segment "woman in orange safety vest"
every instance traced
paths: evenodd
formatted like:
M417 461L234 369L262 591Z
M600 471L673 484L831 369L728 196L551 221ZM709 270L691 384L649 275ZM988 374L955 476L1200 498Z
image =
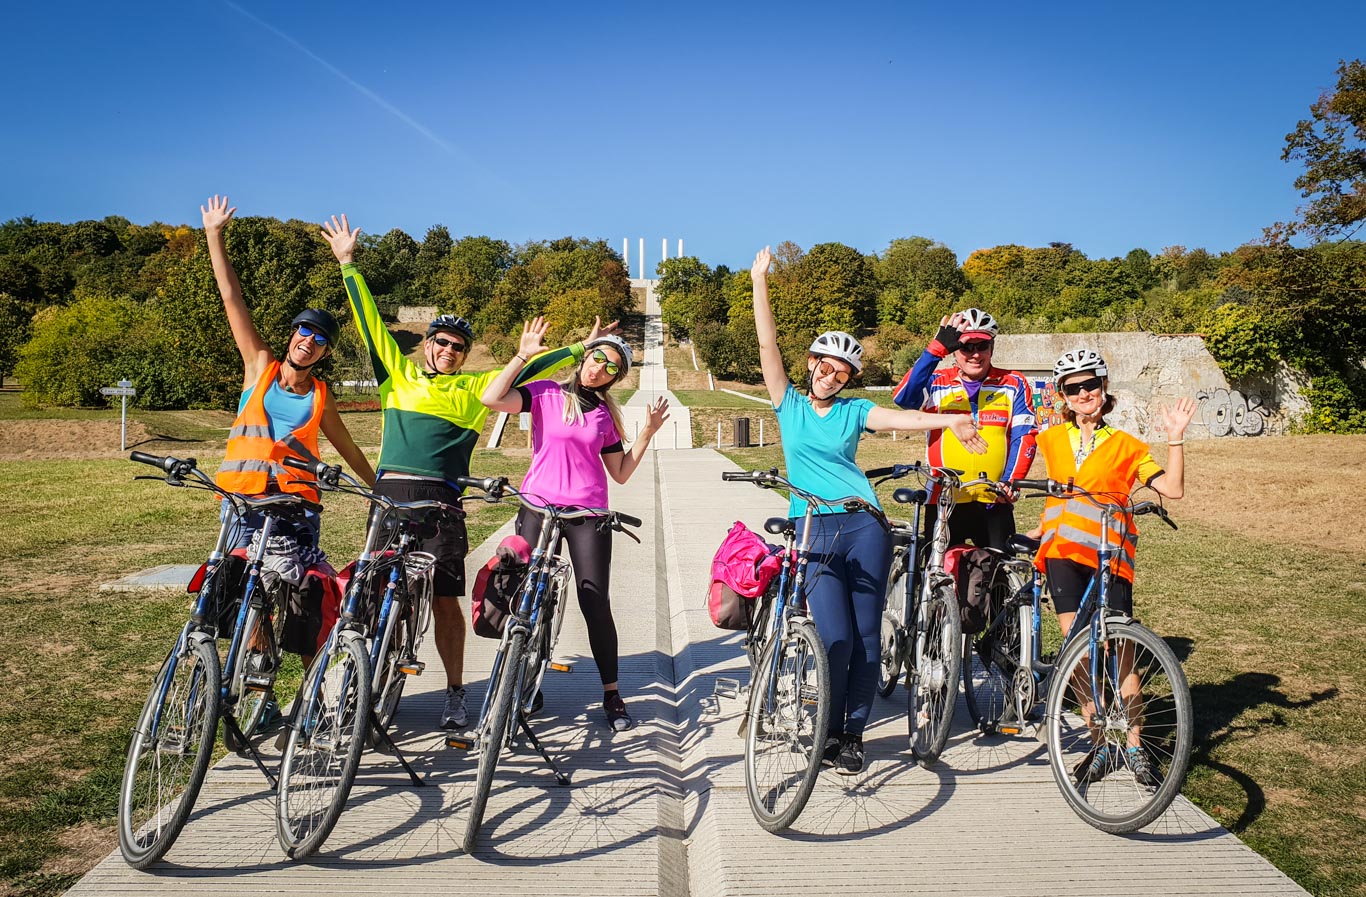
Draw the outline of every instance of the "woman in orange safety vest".
M1165 497L1178 500L1184 494L1184 432L1194 414L1195 404L1190 398L1179 398L1171 408L1162 407L1169 449L1167 468L1160 467L1140 440L1107 424L1103 416L1113 410L1116 400L1108 392L1108 369L1103 358L1094 350L1083 348L1067 352L1057 360L1053 373L1055 385L1065 401L1064 422L1040 432L1037 445L1049 479L1064 483L1071 481L1080 489L1126 497L1138 481ZM1039 528L1034 534L1042 541L1034 564L1044 574L1062 632L1069 632L1098 564L1101 530L1101 510L1084 499L1048 498ZM1109 542L1117 550L1106 595L1109 608L1131 616L1137 530L1129 519L1127 528L1110 528ZM1124 762L1141 781L1150 766L1136 727L1128 734L1128 758L1111 757L1101 739L1075 770L1079 783L1095 781ZM1132 658L1121 658L1121 694L1130 701L1139 693L1138 677L1132 673ZM1082 714L1089 721L1094 708L1085 706Z

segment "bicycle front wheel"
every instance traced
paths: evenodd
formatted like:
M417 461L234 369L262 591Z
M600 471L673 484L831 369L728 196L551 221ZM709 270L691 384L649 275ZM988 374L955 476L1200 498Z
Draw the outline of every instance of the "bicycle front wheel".
M486 728L479 733L479 758L476 781L462 846L466 853L472 853L477 842L495 770L516 709L516 690L518 674L524 662L527 635L523 630L512 635L501 663L496 681L491 681L489 687L494 690L494 699Z
M830 677L827 654L812 624L803 622L791 625L785 637L770 638L751 684L745 748L746 787L753 815L763 828L774 833L790 827L805 807L819 773L830 711Z
M917 634L908 674L908 722L911 752L921 766L928 767L938 759L949 737L956 702L963 640L957 600L951 587L946 584L931 590L922 611L924 629Z
M297 859L311 855L324 843L342 812L358 767L370 722L371 682L369 658L360 639L338 637L329 650L317 655L296 700L300 703L280 768L277 815L277 836L289 857Z
M132 867L144 870L169 850L188 819L207 772L214 746L219 710L220 663L213 641L187 639L162 665L140 715L128 752L119 795L118 824L120 851Z
M1048 758L1056 781L1069 806L1087 823L1110 834L1136 831L1160 816L1179 792L1187 769L1193 738L1193 720L1190 694L1183 671L1174 653L1158 635L1136 623L1111 622L1106 624L1106 638L1100 645L1093 683L1090 639L1084 635L1075 639L1060 656L1047 697Z

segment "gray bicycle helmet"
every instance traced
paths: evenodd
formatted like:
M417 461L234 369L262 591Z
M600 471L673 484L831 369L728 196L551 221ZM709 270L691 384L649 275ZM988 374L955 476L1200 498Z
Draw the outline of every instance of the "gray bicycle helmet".
M843 331L828 331L817 336L809 348L809 354L834 358L847 362L856 374L861 371L863 348L855 337Z
M430 338L438 332L445 331L453 333L462 337L468 345L473 342L474 336L473 328L469 321L462 316L443 314L434 319L427 328L426 337Z

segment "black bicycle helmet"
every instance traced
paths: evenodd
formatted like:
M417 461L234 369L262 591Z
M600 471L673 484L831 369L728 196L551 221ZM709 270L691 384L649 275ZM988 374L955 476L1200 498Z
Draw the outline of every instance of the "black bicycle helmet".
M334 346L340 334L340 327L336 318L325 309L309 308L296 315L292 322L292 328L297 328L300 324L305 324L324 334L329 345Z
M426 337L430 338L438 332L447 331L461 336L465 341L467 345L473 342L474 336L473 328L469 321L462 316L443 314L434 319L427 328Z

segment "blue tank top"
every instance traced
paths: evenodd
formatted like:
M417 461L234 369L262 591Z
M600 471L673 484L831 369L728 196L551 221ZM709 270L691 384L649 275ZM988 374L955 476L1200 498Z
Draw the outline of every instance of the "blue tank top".
M264 399L264 408L269 421L271 439L277 440L302 426L312 416L313 390L303 395L297 395L282 389L277 380L272 382ZM238 415L243 411L254 389L254 386L243 392L239 401Z

